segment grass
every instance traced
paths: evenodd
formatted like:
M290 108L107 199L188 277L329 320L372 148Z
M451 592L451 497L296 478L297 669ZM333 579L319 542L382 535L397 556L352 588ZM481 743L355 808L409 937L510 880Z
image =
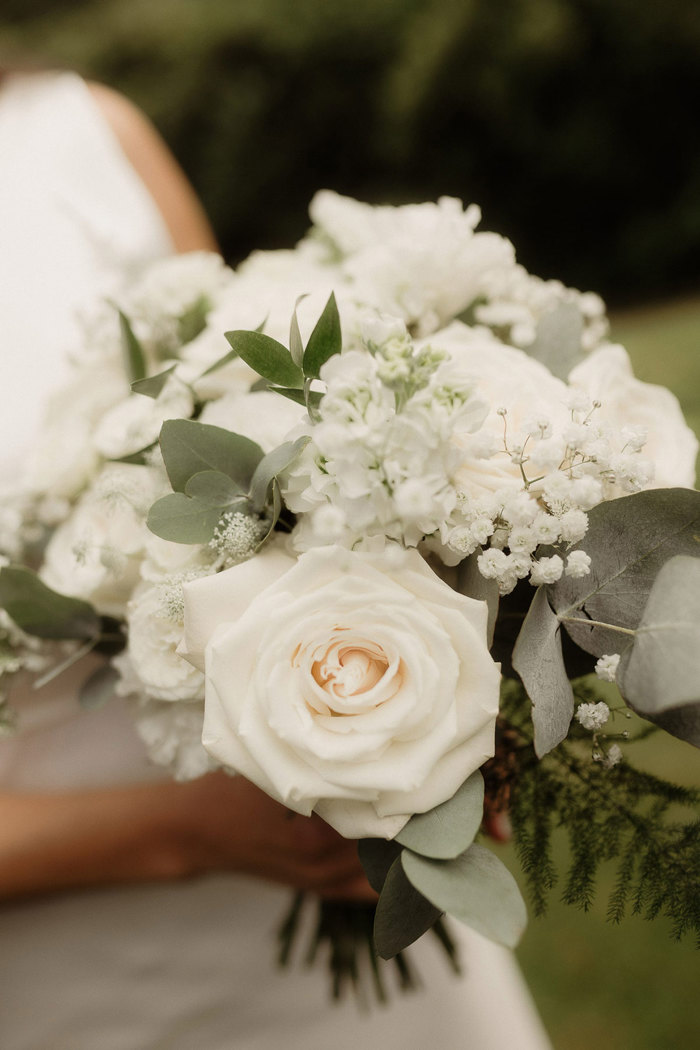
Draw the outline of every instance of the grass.
M667 1050L696 1045L700 1028L700 958L691 940L678 943L670 939L668 924L661 920L651 923L628 917L619 927L606 923L605 911L611 880L602 876L594 908L587 914L560 903L555 887L548 914L542 919L532 919L517 954L556 1050ZM700 434L700 300L687 300L622 312L613 318L612 337L627 346L640 379L669 386L678 396L690 425ZM634 758L637 763L677 782L700 784L700 755L688 745L661 734L654 736ZM558 858L565 865L568 850L563 840L557 844ZM503 854L512 871L517 871L517 862L508 847Z

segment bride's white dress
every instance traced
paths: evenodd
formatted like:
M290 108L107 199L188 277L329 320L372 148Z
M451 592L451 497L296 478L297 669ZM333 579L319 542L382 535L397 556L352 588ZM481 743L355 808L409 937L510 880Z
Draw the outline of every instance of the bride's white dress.
M274 932L288 900L285 889L228 874L189 882L100 889L53 895L0 907L0 1045L3 1050L313 1050L366 1047L455 1050L546 1050L549 1044L511 954L460 927L465 978L452 978L434 946L422 943L413 951L426 988L363 1016L352 1003L331 1007L322 970L277 973L274 964ZM43 402L62 376L61 347L70 343L74 306L107 289L116 272L173 250L157 210L78 77L66 73L11 77L0 87L0 329L2 361L0 392L0 486L17 467L36 427ZM149 766L127 716L117 701L92 713L79 710L68 682L59 679L50 695L23 705L19 735L0 742L0 791L48 791L137 781L162 775Z

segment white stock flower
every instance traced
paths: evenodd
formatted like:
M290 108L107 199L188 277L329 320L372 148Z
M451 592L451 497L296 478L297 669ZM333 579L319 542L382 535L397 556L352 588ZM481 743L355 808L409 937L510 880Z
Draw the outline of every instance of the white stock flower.
M394 837L414 812L424 812L452 796L461 783L493 753L500 674L486 647L486 605L460 595L438 579L414 550L401 557L354 553L337 547L317 548L294 561L276 545L236 568L186 585L185 653L206 675L204 746L220 763L239 772L291 808L308 816L314 810L346 837Z

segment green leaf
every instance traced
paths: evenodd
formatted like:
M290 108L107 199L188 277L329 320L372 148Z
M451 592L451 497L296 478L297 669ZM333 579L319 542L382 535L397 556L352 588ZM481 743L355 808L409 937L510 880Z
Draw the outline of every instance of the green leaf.
M383 887L390 868L401 852L401 847L393 840L367 838L358 841L358 854L369 883L376 892L380 894Z
M323 393L319 391L312 391L306 392L300 389L292 389L273 386L268 388L272 392L280 394L311 411L318 409L323 397Z
M185 487L185 494L195 499L209 507L224 508L229 506L245 494L240 486L226 474L215 470L210 470L197 473L188 480Z
M508 870L491 851L475 843L458 858L442 861L425 858L406 850L401 857L405 873L414 887L437 907L474 929L485 937L513 949L518 943L527 923L526 907L515 880Z
M260 375L277 385L302 389L304 376L301 370L293 361L289 351L281 344L264 333L238 330L224 333L235 353Z
M632 644L623 652L618 669L617 682L626 701L640 715L659 724L669 732L700 747L700 557L677 556L669 560L658 573Z
M300 302L307 297L307 293L298 297L295 304L290 324L290 333L289 337L290 353L293 361L297 367L302 368L304 349L298 322L297 311Z
M478 569L477 558L483 552L480 547L457 566L456 583L455 589L461 594L487 603L488 610L487 633L487 640L490 649L493 642L495 627L499 606L499 594L498 585L495 579L486 579Z
M199 335L205 329L208 314L211 309L211 304L206 296L201 296L178 318L178 337L181 345L187 344Z
M174 490L183 493L189 479L198 473L211 470L222 472L243 488L247 489L256 468L264 454L261 448L248 438L225 429L191 420L175 419L165 421L160 433L160 443L167 472Z
M174 372L176 365L174 364L159 374L145 378L137 380L131 383L131 391L154 399L158 398L164 387L169 376Z
M310 440L310 436L302 436L294 441L286 442L279 446L264 457L257 466L250 485L250 496L255 510L260 511L265 505L271 482L295 460Z
M120 309L119 312L120 329L122 341L123 358L127 376L131 383L144 379L147 375L146 358L142 345L134 333L128 318Z
M87 640L96 638L100 632L100 619L96 611L87 601L59 594L51 589L30 569L20 566L7 566L0 569L0 607L4 608L15 624L27 633L45 639L61 640L66 639Z
M580 546L592 558L591 573L580 579L565 577L548 588L549 601L572 639L584 650L596 656L619 651L622 636L619 632L587 624L589 619L630 629L638 627L654 580L662 565L676 554L700 555L700 493L687 488L650 490L602 503L589 512L589 528Z
M527 354L544 364L554 376L566 381L570 372L584 357L581 344L584 324L581 312L574 303L562 302L549 312L543 315L538 324L534 342L526 348Z
M390 959L413 943L436 923L441 916L442 911L425 898L412 884L407 878L399 856L392 865L387 875L376 907L374 929L375 947L381 958Z
M437 859L452 859L463 853L474 840L483 819L484 783L481 773L477 770L458 790L452 798L427 812L414 815L395 838L396 842L421 855Z
M206 544L212 537L221 515L221 508L212 507L176 491L161 498L150 509L147 520L147 526L155 534L164 539L185 544Z
M574 696L563 660L559 620L548 603L546 588L538 587L524 621L513 650L512 664L523 682L533 706L534 744L536 754L541 758L566 738L574 710Z
M334 293L332 292L321 315L312 332L303 355L303 372L306 377L318 378L322 366L328 359L341 351L342 345L342 337L340 319Z
M94 671L82 685L79 692L79 704L86 709L96 709L103 706L115 695L115 687L120 678L119 672L112 666L107 664Z

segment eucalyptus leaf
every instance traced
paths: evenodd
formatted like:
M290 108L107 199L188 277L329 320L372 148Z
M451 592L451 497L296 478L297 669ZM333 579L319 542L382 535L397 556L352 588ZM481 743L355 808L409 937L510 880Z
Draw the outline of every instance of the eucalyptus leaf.
M36 573L23 566L7 566L0 569L0 604L17 626L27 633L45 639L62 640L66 639L85 640L95 639L100 634L100 617L88 602L61 594L46 586Z
M193 475L187 482L185 488L185 494L212 508L224 508L229 506L244 494L240 486L226 474L215 470L207 470Z
M303 372L306 377L318 378L322 366L331 357L340 352L342 347L342 337L340 319L335 296L332 291L323 311L312 332L303 355Z
M666 561L678 554L694 556L700 554L700 493L688 488L650 490L602 503L589 512L589 528L580 546L591 558L591 572L581 579L565 577L547 588L550 602L569 635L584 650L596 656L619 651L626 635L587 622L593 620L630 630L638 626L656 575Z
M624 697L631 707L642 716L658 723L674 734L700 747L700 557L676 556L668 561L658 573L632 643L622 654L617 674L617 682Z
M131 388L132 392L157 399L162 391L168 379L172 374L176 367L175 363L157 375L156 375L137 380L131 383Z
M181 345L185 345L197 337L205 329L208 314L211 309L211 304L208 298L204 294L188 307L178 319L178 337Z
M120 678L119 672L112 666L107 664L94 671L82 685L79 692L79 704L86 709L96 709L105 705L115 694L115 687Z
M490 649L493 642L495 626L499 608L499 593L497 581L493 579L486 579L479 570L477 560L482 551L480 547L457 566L456 581L455 589L461 594L487 603L488 610L487 633L487 641Z
M376 892L380 893L383 887L390 868L401 852L401 847L393 840L367 838L358 841L358 854L369 883Z
M290 332L289 337L290 353L293 361L297 367L302 368L304 352L304 348L299 326L297 314L297 310L300 303L307 297L307 293L299 296L296 300L290 324Z
M452 859L463 853L474 840L483 819L484 783L481 773L477 770L457 791L452 798L427 812L414 815L395 838L396 842L421 855L437 859Z
M549 604L545 587L538 587L524 621L513 650L512 664L522 681L533 706L534 745L537 756L541 758L566 738L574 710L574 697L563 659L559 621Z
M147 375L146 356L140 342L133 331L129 318L120 310L118 310L124 363L127 376L131 383L144 379Z
M544 364L554 376L566 381L570 372L583 359L582 340L584 324L582 315L575 303L563 302L542 316L538 324L534 342L526 348L527 354Z
M166 495L158 500L150 509L147 519L147 526L154 534L164 539L185 544L206 544L212 537L221 515L221 508L213 507L178 492Z
M174 419L165 421L160 433L160 444L167 472L175 492L184 492L188 481L196 474L210 470L222 472L243 488L247 489L257 466L264 456L262 449L253 441L223 428L185 419Z
M272 511L269 522L269 526L259 546L267 540L274 530L275 526L279 520L283 504L279 484L275 477L272 482Z
M304 376L301 370L293 361L289 351L279 342L260 332L236 330L225 333L226 338L238 356L260 375L277 385L302 389Z
M252 478L250 488L250 496L255 510L261 511L265 505L269 488L272 480L291 465L304 448L310 442L310 437L305 435L293 441L286 442L276 448L266 455L259 463Z
M475 842L460 856L451 860L432 860L405 850L400 859L409 880L415 888L438 908L448 913L486 937L510 948L516 947L524 931L527 921L526 907L515 880L508 870L493 853Z
M399 856L392 865L387 875L376 907L374 927L375 947L381 958L390 959L413 943L436 923L443 912L424 897L407 878Z

